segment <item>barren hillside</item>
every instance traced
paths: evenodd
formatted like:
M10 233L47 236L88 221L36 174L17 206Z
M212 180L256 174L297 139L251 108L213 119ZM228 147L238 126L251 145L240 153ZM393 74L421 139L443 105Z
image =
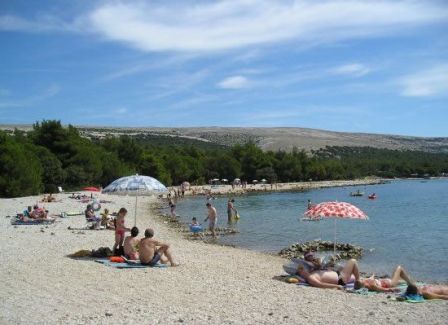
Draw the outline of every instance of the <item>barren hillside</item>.
M369 146L373 147L403 150L418 150L432 152L448 152L448 137L440 138L430 138L390 135L359 133L337 132L313 129L299 128L249 128L209 127L165 128L152 127L142 128L77 126L82 134L88 137L102 137L107 134L116 135L122 134L151 136L178 137L195 141L205 141L227 146L252 141L258 144L263 150L290 150L295 147L309 151L327 146ZM28 130L32 127L28 125L5 125L0 127L5 130L11 130L15 127L24 130Z

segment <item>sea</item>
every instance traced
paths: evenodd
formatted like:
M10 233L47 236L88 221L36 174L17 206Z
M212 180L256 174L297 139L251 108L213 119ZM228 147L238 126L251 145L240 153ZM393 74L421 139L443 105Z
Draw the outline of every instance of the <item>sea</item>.
M318 239L334 241L335 235L337 241L363 246L365 252L359 263L362 271L378 274L390 274L396 265L403 265L416 280L448 283L448 179L432 179L430 180L395 180L385 184L351 187L340 187L310 190L306 192L283 192L248 194L234 197L235 207L241 217L237 223L230 226L239 229L239 234L223 236L217 239L218 243L227 244L263 252L276 253L294 243ZM307 222L301 220L309 198L314 204L326 201L342 201L354 204L366 213L370 218L366 221L345 219L330 219L317 222ZM207 215L205 196L180 199L177 203L177 212L180 216L181 222L188 223L194 215L201 223ZM228 197L221 196L210 201L216 207L219 216L218 227L228 227L226 210ZM358 190L366 194L361 197L351 197L349 193ZM376 193L377 198L373 200L368 199L367 194Z

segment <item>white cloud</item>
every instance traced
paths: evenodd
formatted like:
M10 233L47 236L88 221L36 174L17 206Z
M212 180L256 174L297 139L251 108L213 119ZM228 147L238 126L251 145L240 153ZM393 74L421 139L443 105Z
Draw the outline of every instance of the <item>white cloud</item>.
M0 30L9 31L39 32L48 32L52 31L63 32L72 31L70 32L80 31L80 27L77 19L73 22L66 22L62 20L55 16L47 15L40 15L33 20L25 19L21 17L10 15L4 15L0 17Z
M33 20L10 15L0 16L0 30L36 32L62 31L94 33L105 39L124 43L134 48L149 52L165 51L184 52L205 52L218 51L285 41L296 41L298 45L305 46L355 38L388 35L424 24L447 21L448 15L448 8L437 1L409 0L366 0L362 1L350 0L291 0L287 1L275 0L229 0L216 2L198 1L141 1L133 2L123 1L103 2L92 10L87 10L68 22L52 15L38 15Z
M242 76L232 76L224 79L217 84L218 87L224 89L238 89L247 88L249 85L249 81L246 77Z
M119 108L115 109L115 113L118 114L124 114L128 112L128 109L124 107Z
M403 88L401 93L403 96L416 97L435 96L440 95L448 96L448 64L443 64L405 76L399 80L399 83Z
M41 93L27 98L13 99L6 101L0 101L0 108L4 108L23 107L30 106L55 96L59 93L61 89L59 85L54 83L42 91Z
M448 18L448 8L437 5L437 2L417 1L367 0L363 1L347 0L322 1L306 0L286 1L264 0L217 1L216 3L203 2L193 5L189 2L161 2L164 6L153 3L147 4L140 2L136 3L120 2L108 3L94 10L85 17L94 32L109 40L122 42L144 51L211 52L267 43L294 40L303 45L328 42L368 36L389 35L402 29L422 24L441 21Z
M353 64L348 64L337 67L331 70L332 73L338 75L345 75L359 77L367 74L372 70L366 66L362 64L356 63L351 63Z

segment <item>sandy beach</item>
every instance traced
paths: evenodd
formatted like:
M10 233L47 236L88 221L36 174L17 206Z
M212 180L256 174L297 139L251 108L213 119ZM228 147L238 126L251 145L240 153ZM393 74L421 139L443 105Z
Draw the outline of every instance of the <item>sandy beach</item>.
M283 274L282 264L286 261L279 257L231 247L225 247L184 239L180 233L172 229L149 208L155 200L147 197L139 199L137 214L137 226L142 230L149 226L155 229L156 237L170 242L175 257L181 266L174 268L155 268L120 270L104 266L91 260L75 260L65 256L81 249L92 249L104 246L112 247L114 240L114 232L109 230L69 230L68 227L82 227L85 223L84 216L74 216L60 219L52 226L12 226L7 215L14 215L41 198L37 196L0 200L0 274L4 280L0 296L0 324L174 324L337 324L358 323L381 324L445 324L448 314L448 301L434 301L417 304L392 301L385 295L365 296L336 291L303 287L279 281L276 277ZM100 197L115 202L101 205L114 212L123 206L128 208L127 226L133 226L135 198L130 197L100 195ZM68 194L58 194L61 202L46 203L45 207L55 214L66 211L82 211L86 205L68 198Z

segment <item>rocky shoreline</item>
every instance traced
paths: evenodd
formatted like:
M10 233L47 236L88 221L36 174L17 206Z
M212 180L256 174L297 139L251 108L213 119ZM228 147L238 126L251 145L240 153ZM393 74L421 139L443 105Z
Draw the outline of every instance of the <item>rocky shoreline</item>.
M316 253L323 252L334 251L335 243L330 241L315 240L306 242L293 244L287 248L282 249L279 253L280 256L288 259L295 258L303 258L305 252L309 251L318 252ZM348 243L340 243L336 242L336 249L337 253L329 255L330 259L334 261L345 260L353 258L358 259L362 257L364 251L362 247Z

